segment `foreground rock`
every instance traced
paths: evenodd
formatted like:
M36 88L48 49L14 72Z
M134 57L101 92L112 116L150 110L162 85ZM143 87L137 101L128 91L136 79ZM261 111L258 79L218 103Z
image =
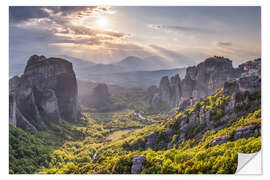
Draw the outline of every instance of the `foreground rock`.
M134 156L132 159L132 160L131 174L138 174L142 172L140 171L142 171L144 167L144 163L146 159L144 155L140 155L138 156Z
M17 127L34 130L38 129L47 129L48 120L57 123L61 123L62 119L72 122L77 121L78 111L78 107L77 98L78 94L76 77L71 63L63 59L57 58L47 58L42 56L32 55L28 61L23 75L14 77L10 79L10 123Z

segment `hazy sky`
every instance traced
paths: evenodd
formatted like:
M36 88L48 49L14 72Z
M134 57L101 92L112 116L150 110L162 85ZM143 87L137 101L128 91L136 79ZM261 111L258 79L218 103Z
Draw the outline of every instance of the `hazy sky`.
M10 65L26 64L25 62L31 55L36 54L48 56L54 56L63 55L75 57L99 63L110 63L119 61L125 57L131 55L145 57L155 55L163 57L172 62L180 66L184 66L202 61L207 57L215 55L228 57L236 64L261 56L261 22L260 7L216 7L211 7L10 7L10 45Z

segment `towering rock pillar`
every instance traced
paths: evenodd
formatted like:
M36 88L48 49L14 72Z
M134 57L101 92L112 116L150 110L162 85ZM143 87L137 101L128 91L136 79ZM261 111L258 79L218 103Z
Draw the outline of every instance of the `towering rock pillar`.
M77 121L78 109L78 104L77 100L78 96L77 83L76 77L71 63L63 59L57 58L48 58L41 56L34 55L29 58L23 76L10 79L10 96L10 107L14 107L14 102L16 107L16 123L11 123L17 126L23 123L18 119L23 119L23 121L27 121L28 127L34 127L38 129L42 129L47 128L46 121L53 121L57 123L61 123L62 119L72 122ZM14 109L11 108L10 113L10 121L14 122ZM17 118L19 115L21 118Z

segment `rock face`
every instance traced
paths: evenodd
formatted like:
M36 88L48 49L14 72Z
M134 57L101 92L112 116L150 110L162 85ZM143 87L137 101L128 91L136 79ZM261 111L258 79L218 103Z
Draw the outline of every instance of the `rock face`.
M259 76L253 76L242 77L231 80L224 83L224 88L219 90L212 96L206 99L200 101L192 106L192 108L185 109L185 108L180 109L181 112L176 116L174 121L169 123L168 129L163 132L153 132L147 136L145 143L145 149L151 148L156 149L157 145L162 148L166 148L168 149L172 148L174 144L180 144L185 140L192 138L196 140L201 139L206 131L217 130L224 128L232 120L247 115L247 112L253 112L255 109L260 108L260 102L258 102L259 94L261 90L261 81ZM260 135L260 125L256 124L237 129L235 131L233 136L224 135L215 138L210 141L210 145L214 146L222 144L226 142L243 138L248 138L255 135ZM205 104L209 103L209 99L213 98L220 99L223 104L217 105L213 108L206 108ZM188 102L185 107L190 105Z
M240 139L244 138L248 139L249 137L256 136L260 135L261 131L261 127L260 124L255 124L251 125L245 126L244 127L236 129L233 135L233 139L234 141ZM230 141L229 136L227 135L222 135L224 136L220 136L213 139L212 140L210 143L211 147L212 146L220 145L229 141Z
M153 148L157 140L158 133L156 132L155 132L151 134L147 137L147 140L145 145L145 149L152 148Z
M77 98L78 94L76 77L71 63L63 59L57 58L47 58L42 56L32 55L28 61L23 75L14 77L10 79L10 123L16 126L25 129L47 129L46 121L52 121L58 123L63 119L70 122L74 122L77 120L78 112L78 107Z
M220 136L213 139L210 144L212 145L210 146L214 146L222 144L229 141L229 136L225 135L224 136Z
M239 69L242 74L241 75L242 77L253 76L260 76L261 72L261 58L260 58L253 60L245 62L245 63L239 65L238 69Z
M144 163L146 159L144 155L139 155L141 156L134 156L132 159L132 160L131 174L138 174L142 172L140 171L142 171L144 167Z
M201 63L196 66L192 66L187 68L185 77L182 81L178 75L172 77L170 81L167 76L161 78L158 92L152 88L149 92L149 102L154 109L163 106L169 108L177 106L177 105L184 109L192 105L191 99L195 101L215 93L218 88L223 88L225 82L229 81L234 79L241 78L237 85L235 83L234 87L242 91L247 87L252 88L247 91L256 90L260 87L256 87L257 82L260 75L261 69L261 59L258 59L241 64L238 68L233 68L232 61L226 58L214 56L206 59L205 61ZM234 85L229 83L224 86L232 86ZM254 82L254 85L250 84ZM254 79L251 78L252 75ZM234 91L233 89L230 90Z
M261 78L258 76L253 76L253 75L251 76L243 77L233 80L228 81L224 83L224 89L223 93L225 96L230 94L247 91L250 92L260 91L261 89Z
M176 106L178 103L179 99L182 95L181 80L178 74L174 76L169 80L169 77L167 76L162 77L161 82L160 80L159 88L152 86L148 89L148 100L149 104L151 104L154 109L166 108L170 107L169 108Z
M234 140L237 140L243 138L248 138L252 136L253 135L258 136L256 135L260 135L260 133L261 127L257 125L251 125L247 126L237 129L234 134Z
M97 84L94 88L90 96L86 97L83 102L88 107L90 111L101 111L99 112L110 110L112 101L111 96L109 92L108 88L106 84L100 83L102 84Z
M190 97L191 96L195 98L193 99L197 99L205 97L214 93L218 88L222 88L224 84L226 81L240 76L240 72L233 68L232 63L232 61L226 58L220 57L210 57L212 58L208 58L203 62L195 66L187 68L186 75L182 82L183 92L183 98L185 99Z

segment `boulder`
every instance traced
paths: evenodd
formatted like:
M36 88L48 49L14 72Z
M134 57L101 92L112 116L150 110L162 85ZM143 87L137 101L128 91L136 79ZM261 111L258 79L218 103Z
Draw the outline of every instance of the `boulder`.
M134 156L132 159L131 174L137 174L141 173L142 169L143 171L145 160L146 162L146 157L143 155L137 155L139 156Z

